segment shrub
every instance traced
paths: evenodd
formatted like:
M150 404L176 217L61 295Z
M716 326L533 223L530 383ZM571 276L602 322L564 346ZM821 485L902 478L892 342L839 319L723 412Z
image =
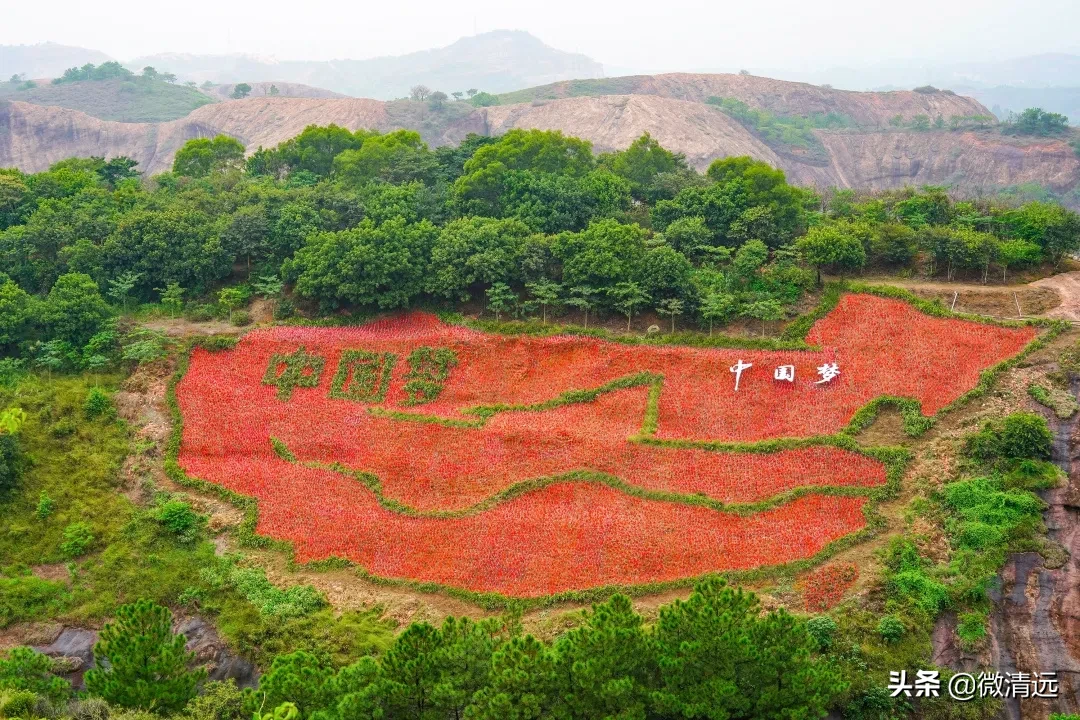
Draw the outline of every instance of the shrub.
M197 539L205 520L202 516L195 512L189 504L180 500L171 500L158 507L154 512L154 517L171 533L186 543Z
M890 643L899 641L903 636L905 632L905 626L896 616L888 615L881 618L878 624L877 631L884 641Z
M25 691L42 696L53 702L61 702L70 696L72 689L68 682L54 674L54 664L52 659L28 647L15 647L6 659L0 659L0 688Z
M63 531L63 542L60 547L61 554L68 559L74 559L85 554L94 542L92 527L83 520L69 525Z
M1053 437L1046 420L1040 415L1024 412L1018 412L1010 415L1000 421L987 423L978 433L969 437L967 443L968 454L978 459L989 461L1000 459L1050 459Z
M24 466L24 460L17 436L5 433L0 433L0 495L15 487Z
M186 707L183 714L184 720L249 720L252 714L244 712L243 701L243 694L237 687L235 681L231 680L223 682L210 682L206 684L200 695L192 699Z
M68 705L67 714L71 716L71 720L110 720L110 708L107 702L101 698L93 697L88 697L74 701Z
M973 611L960 615L957 627L957 634L964 646L970 649L986 637L986 626L987 616L985 612Z
M105 625L94 648L97 666L87 672L85 676L87 691L121 707L150 710L163 713L179 711L196 695L198 686L206 676L205 668L189 671L188 667L195 659L195 655L186 651L186 637L172 633L172 612L146 599L119 608L115 621Z
M837 629L837 625L834 620L830 617L822 615L811 618L807 621L806 626L807 632L815 642L819 651L826 651L832 646L835 633Z
M39 499L35 513L39 520L45 520L52 514L55 508L55 503L43 490L40 494Z
M234 326L241 327L251 324L252 319L250 312L243 310L237 310L233 312L231 321Z
M293 317L296 311L295 304L290 298L281 298L275 305L273 313L274 319L279 320L287 319Z
M95 387L91 387L88 393L84 405L84 412L88 418L94 418L111 414L114 410L112 401L108 393L101 388Z
M38 699L35 693L22 690L6 690L0 692L0 717L7 718L29 718L37 716L34 712Z

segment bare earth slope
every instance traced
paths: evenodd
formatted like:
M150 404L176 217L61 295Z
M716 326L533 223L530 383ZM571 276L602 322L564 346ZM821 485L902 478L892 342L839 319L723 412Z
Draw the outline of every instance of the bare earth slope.
M80 112L56 107L44 107L20 102L0 103L0 167L17 167L28 172L39 171L64 158L91 155L110 157L125 155L138 161L142 171L151 174L170 169L175 152L189 139L225 134L235 137L252 151L261 146L273 146L300 133L308 125L336 124L353 130L363 128L385 131L401 127L387 114L387 103L368 99L338 98L333 99L260 97L207 105L179 120L163 123L123 123L102 121ZM460 141L469 131L483 131L481 118L469 114L459 129L456 123L424 135L427 142L437 145Z
M456 143L468 133L499 134L513 128L555 129L592 141L597 150L622 149L644 132L650 132L666 147L682 153L700 170L717 157L746 154L783 168L794 182L812 185L878 189L923 184L945 184L969 193L1033 181L1063 193L1080 184L1080 159L1064 141L1052 139L1022 140L1003 136L994 131L972 132L887 130L818 132L829 158L827 164L802 162L793 156L780 157L746 129L715 108L696 102L648 94L580 97L479 109L455 102L436 112L423 103L391 102L349 98L302 98L258 97L203 106L180 120L160 124L104 122L72 110L42 107L19 102L0 103L0 165L36 172L65 157L127 155L139 161L142 170L153 174L169 168L175 152L189 139L223 133L236 137L252 151L261 146L270 147L299 133L309 124L337 124L351 129L366 128L385 131L402 127L417 129L431 146ZM927 97L972 102L948 96ZM872 106L878 99L862 100Z
M776 80L764 77L730 74L707 74L672 73L591 80L570 80L508 94L502 97L514 102L588 95L628 94L656 95L704 103L709 97L728 97L738 99L753 107L787 115L804 115L834 112L848 116L860 126L881 127L887 126L889 119L899 115L907 121L921 113L933 118L940 114L947 119L952 116L991 115L990 111L974 99L941 92L926 94L909 91L877 92L859 92L831 89L805 83Z
M639 95L613 95L615 96L569 98L540 104L523 104L486 108L487 127L491 134L501 134L512 128L530 128L556 130L591 141L596 151L608 151L626 148L646 131L665 147L685 154L689 162L699 167L705 167L718 156L749 155L776 165L781 164L780 158L762 142L729 117L706 105L668 98Z

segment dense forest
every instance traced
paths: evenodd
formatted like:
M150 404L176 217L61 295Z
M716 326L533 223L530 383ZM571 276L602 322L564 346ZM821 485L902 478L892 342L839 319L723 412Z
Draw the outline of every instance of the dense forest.
M76 695L51 660L26 648L0 659L0 717L143 718L166 715L202 719L505 718L811 718L837 708L850 720L885 719L907 715L914 706L884 689L890 670L925 666L932 623L945 608L958 613L960 640L977 644L985 635L988 589L1009 550L1040 548L1042 505L1033 491L1056 483L1048 424L1040 415L1016 414L974 430L964 441L960 476L916 508L942 525L953 558L929 559L908 536L897 537L880 552L882 580L866 605L806 618L763 608L755 596L710 577L647 623L621 594L580 613L578 626L545 643L524 632L514 608L495 619L412 624L397 636L376 613L335 612L310 585L279 589L261 571L214 552L206 522L182 497L155 490L144 507L131 504L110 484L130 449L110 392L130 367L162 358L166 340L131 321L150 314L249 324L248 301L268 297L278 319L333 323L407 307L455 308L538 327L565 316L582 326L662 317L661 336L694 326L704 334L742 317L767 334L772 323L794 316L825 274L848 276L875 271L1003 283L1014 270L1058 263L1080 247L1080 217L1054 204L954 200L941 187L872 194L814 191L789 185L782 172L746 157L716 160L703 175L645 135L624 151L596 155L586 142L554 132L518 131L431 151L414 132L375 133L316 126L282 145L251 154L229 137L191 140L177 155L172 172L146 179L127 158L67 160L38 175L0 170L0 407L12 407L0 416L0 507L19 520L0 539L0 626L61 616L75 621L110 618L94 649L102 664L86 673L86 691ZM167 606L211 616L225 638L266 671L255 690L212 681L184 647ZM994 701L961 704L927 698L914 704L921 718L990 717ZM34 576L28 568L41 562L68 563L76 576L71 586ZM134 443L137 462L154 451ZM100 551L100 561L79 565L79 559Z
M784 318L824 272L850 275L868 268L988 281L1015 269L1059 261L1080 245L1080 218L1055 204L1000 205L990 201L953 201L941 187L864 196L845 190L824 195L788 184L782 172L746 157L717 160L701 175L646 135L624 151L594 155L588 143L553 132L515 130L499 138L471 136L459 146L430 150L414 132L375 133L316 126L274 149L259 149L246 160L243 146L228 137L192 140L178 153L172 172L144 179L126 158L67 160L37 175L0 170L0 351L54 369L95 366L108 355L109 340L100 336L114 310L154 302L196 318L247 318L239 307L256 294L278 297L277 314L286 318L300 305L318 313L478 303L496 318L548 317L573 309L584 325L597 314L632 319L642 311L655 311L677 328L691 324L710 329L742 316L767 324Z

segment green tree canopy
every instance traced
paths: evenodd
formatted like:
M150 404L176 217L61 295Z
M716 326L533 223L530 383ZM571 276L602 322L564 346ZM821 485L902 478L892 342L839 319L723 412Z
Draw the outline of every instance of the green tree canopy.
M186 637L172 633L172 615L169 610L145 599L118 609L114 621L105 625L94 648L96 666L85 673L85 682L89 692L119 706L161 712L174 712L183 708L194 695L206 675L205 669L189 670L188 665L194 662L194 654L186 651Z
M240 168L243 164L245 147L233 138L223 135L218 135L212 139L200 138L188 141L176 154L173 165L173 172L181 176L200 178Z

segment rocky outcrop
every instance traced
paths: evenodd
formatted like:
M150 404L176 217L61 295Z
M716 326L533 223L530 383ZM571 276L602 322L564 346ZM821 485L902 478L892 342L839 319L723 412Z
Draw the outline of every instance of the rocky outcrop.
M976 132L924 132L902 131L860 132L843 131L831 132L818 131L818 135L828 152L829 164L825 167L789 161L782 165L794 182L807 185L878 190L911 185L950 185L971 194L1024 183L1036 183L1060 192L1068 192L1080 182L1080 158L1065 141L1050 139L1024 141L1002 136L994 131Z
M195 655L195 664L207 668L209 680L234 680L239 687L252 687L257 683L259 672L252 663L232 652L212 624L198 616L179 619L174 623L173 631L187 637L186 649ZM54 659L54 670L70 681L76 689L84 689L84 673L94 666L94 647L100 635L96 630L68 627L59 631L49 644L36 647L38 651Z
M1055 672L1059 681L1059 697L1055 700L1010 698L1005 701L1005 716L1010 720L1041 720L1053 712L1080 713L1080 416L1068 422L1048 417L1055 432L1054 460L1068 473L1068 482L1042 494L1048 505L1045 518L1050 540L1060 544L1068 554L1059 567L1052 567L1037 553L1021 553L1010 556L1001 574L1001 587L990 591L995 606L990 618L990 666L999 672ZM1073 394L1080 392L1080 383L1073 382Z

